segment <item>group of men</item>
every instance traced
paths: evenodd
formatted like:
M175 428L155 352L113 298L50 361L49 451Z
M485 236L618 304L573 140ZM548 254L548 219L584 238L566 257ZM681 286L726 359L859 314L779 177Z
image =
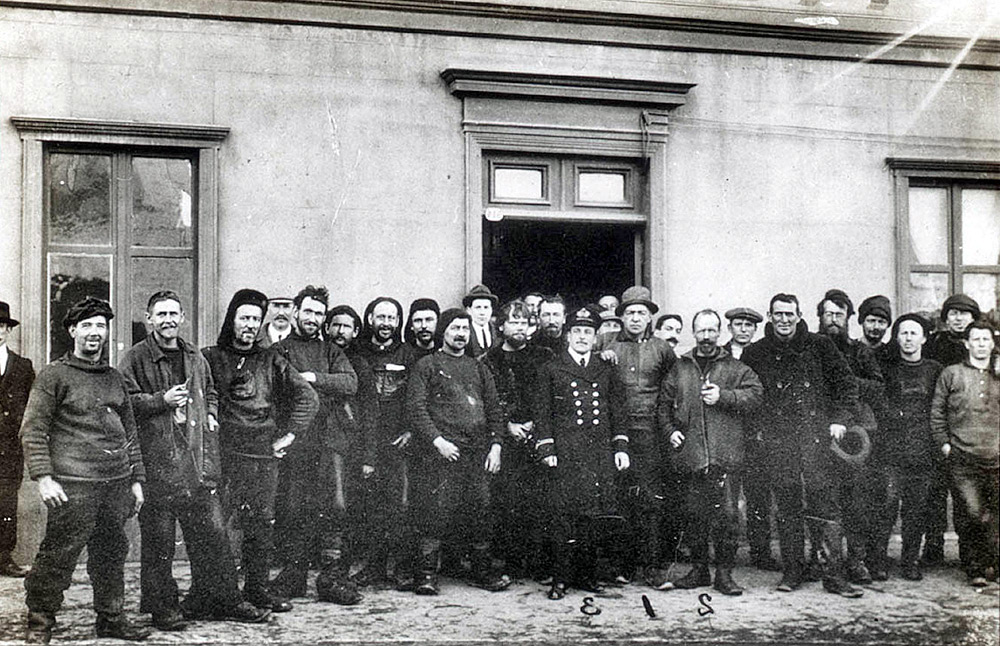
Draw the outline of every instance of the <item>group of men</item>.
M332 305L326 288L309 285L293 296L272 297L244 288L232 296L215 346L200 350L178 335L185 313L180 296L166 289L149 296L146 313L149 335L110 367L106 347L111 307L92 297L71 306L64 322L74 350L34 375L31 364L8 351L3 340L17 322L0 302L0 400L4 458L16 454L17 468L0 465L4 509L0 567L6 575L23 575L10 557L22 455L49 511L45 537L26 581L29 632L47 639L82 547L87 547L98 635L140 640L150 633L125 618L124 601L125 520L138 512L141 531L141 609L160 630L182 630L191 619L261 622L306 594L312 568L318 599L345 605L360 603L364 585L388 584L423 595L436 595L441 570L491 591L504 590L514 578L531 577L549 586L548 598L563 599L569 587L597 593L607 581L641 581L660 590L710 587L730 596L744 591L732 576L738 543L739 495L746 497L748 537L754 566L782 571L778 591L793 591L815 576L828 592L858 598L857 584L888 578L887 544L902 503L901 576L919 580L921 539L926 563L942 559L945 501L951 491L963 565L973 586L997 576L997 521L1000 426L1000 370L995 332L971 297L955 294L942 304L942 331L915 313L893 318L887 297L871 296L859 306L860 340L847 334L854 304L842 290L829 290L817 306L819 333L808 331L797 297L779 292L770 301L763 338L752 342L765 317L747 306L726 311L730 340L722 346L723 316L708 308L690 318L695 348L676 356L683 318L662 314L644 286L569 311L562 297L532 293L504 304L483 284L470 289L460 308L441 309L433 299L416 299L407 312L393 297L377 297L359 315L350 305ZM179 523L191 565L191 585L182 601L171 572ZM242 589L227 525L230 514L239 518ZM776 511L781 564L771 555L771 499ZM675 576L682 548L690 553L691 571ZM275 553L282 569L270 578Z

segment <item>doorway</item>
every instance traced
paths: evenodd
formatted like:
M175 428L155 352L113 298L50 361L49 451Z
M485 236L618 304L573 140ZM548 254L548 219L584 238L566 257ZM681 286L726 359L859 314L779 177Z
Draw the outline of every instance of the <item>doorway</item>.
M588 223L522 219L505 219L498 222L483 221L483 282L495 292L502 302L535 290L547 295L560 293L571 307L596 302L601 295L609 293L619 295L628 287L637 283L637 246L641 244L641 227L625 224Z

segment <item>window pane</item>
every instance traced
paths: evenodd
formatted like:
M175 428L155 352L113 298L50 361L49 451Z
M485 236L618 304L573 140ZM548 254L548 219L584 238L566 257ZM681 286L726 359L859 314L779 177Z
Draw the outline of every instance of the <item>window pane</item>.
M998 307L998 301L1000 301L1000 276L993 274L979 274L965 273L963 277L962 291L977 301L983 312L987 312Z
M938 311L942 303L949 295L948 275L943 273L927 273L911 272L910 277L910 287L909 291L911 311L919 312L928 315Z
M580 202L589 203L622 204L626 203L626 175L622 173L596 172L580 172L578 176L578 198Z
M133 207L132 220L133 244L140 246L158 246L192 248L192 163L186 159L137 158L132 160L133 178Z
M54 253L49 255L49 362L60 357L72 350L73 344L63 325L63 319L68 309L77 302L87 296L94 296L110 301L111 255L87 255Z
M493 199L518 200L540 200L545 199L544 186L544 168L520 168L498 167L494 169Z
M135 344L147 336L147 328L145 319L146 305L150 296L157 291L168 289L176 292L181 299L186 321L180 325L180 335L190 342L195 343L192 325L194 320L194 259L174 258L135 258L132 262L132 272L131 343Z
M910 187L909 192L909 223L911 251L915 262L919 264L948 264L948 201L947 188Z
M85 244L111 244L111 157L106 155L54 153L49 156L49 177L50 209L48 225L48 235L50 243Z
M962 189L962 223L963 265L1000 265L1000 191L987 189Z

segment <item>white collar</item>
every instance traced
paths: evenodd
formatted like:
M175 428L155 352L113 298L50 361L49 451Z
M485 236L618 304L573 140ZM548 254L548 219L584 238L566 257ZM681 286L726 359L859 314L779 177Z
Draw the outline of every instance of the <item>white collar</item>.
M582 358L588 367L591 359L592 352L588 352L585 354L581 354L568 347L567 349L570 355L573 359L575 364L579 365Z
M8 360L8 349L6 343L2 343L0 346L0 369L5 373Z
M273 343L276 343L284 339L290 335L292 327L290 326L283 332L280 331L272 325L268 325L267 330L268 336Z

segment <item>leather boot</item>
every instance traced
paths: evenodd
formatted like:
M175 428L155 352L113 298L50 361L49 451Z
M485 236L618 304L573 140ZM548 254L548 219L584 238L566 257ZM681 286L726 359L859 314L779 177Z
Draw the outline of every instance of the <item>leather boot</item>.
M732 570L728 567L717 567L715 575L714 588L715 589L725 595L732 596L737 596L742 595L744 589L735 582L732 577Z
M307 579L308 573L306 569L297 563L292 563L283 568L271 583L269 587L274 594L288 598L306 597L307 593Z
M494 592L503 590L510 586L512 580L506 575L497 574L493 568L492 559L488 547L474 547L472 555L472 559L473 581L476 586L489 591Z
M432 539L422 539L420 545L420 552L418 556L418 565L419 571L415 579L416 586L414 590L415 594L423 596L435 596L439 594L437 573L440 548L440 541Z
M324 561L321 571L316 580L317 595L319 600L335 603L339 605L355 605L363 599L363 595L359 592L356 584L349 580L349 561L343 557L342 553L338 550L336 555L330 556L324 555Z
M848 598L857 598L863 596L863 591L850 584L845 577L844 564L842 554L842 545L843 531L839 522L829 521L823 523L822 533L828 560L824 573L823 580L824 589L828 592Z
M674 581L674 587L677 589L692 589L700 587L706 587L712 585L712 577L707 563L698 563L688 573L678 580Z

